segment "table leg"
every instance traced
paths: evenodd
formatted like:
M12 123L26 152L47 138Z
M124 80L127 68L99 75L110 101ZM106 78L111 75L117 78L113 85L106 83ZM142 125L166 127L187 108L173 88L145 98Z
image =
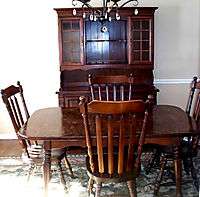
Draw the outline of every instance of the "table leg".
M182 177L182 161L180 157L180 148L181 147L178 146L174 147L174 152L175 158L174 163L175 169L176 185L176 197L181 197L182 195L181 189Z
M47 197L48 195L48 184L50 180L51 172L50 174L51 168L51 141L44 141L44 154L43 169L44 185L44 196Z

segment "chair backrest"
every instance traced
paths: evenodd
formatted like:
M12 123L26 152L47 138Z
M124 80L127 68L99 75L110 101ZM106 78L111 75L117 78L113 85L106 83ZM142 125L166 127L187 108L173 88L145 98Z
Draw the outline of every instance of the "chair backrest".
M195 76L192 81L190 87L190 89L188 101L186 107L186 113L194 118L196 122L198 127L200 126L200 80ZM189 146L189 151L188 149L190 155L194 155L195 156L197 154L198 146L200 138L199 136L195 136L197 137L188 138L188 142L187 142Z
M113 101L122 100L120 101L127 100L131 100L132 98L132 94L133 82L134 82L132 74L130 74L130 76L123 75L107 76L95 76L89 75L88 80L90 88L91 94L91 99L94 100L100 100Z
M3 101L5 104L10 117L15 131L20 142L20 143L25 150L26 148L26 153L27 151L27 145L31 145L30 141L28 141L20 137L18 133L19 131L24 125L27 121L30 116L28 111L26 103L24 97L23 93L23 89L20 83L21 82L17 82L17 86L12 85L6 88L1 90L2 97Z
M82 114L84 123L85 130L86 142L88 149L88 154L90 162L90 167L92 172L96 172L101 174L105 174L111 177L116 174L121 175L127 172L131 172L134 168L138 172L140 164L140 159L142 151L142 147L144 142L145 137L145 133L149 111L149 101L145 103L145 102L141 100L123 101L92 101L88 104L85 98L81 96L80 101L80 110ZM93 135L96 135L96 140L94 141ZM116 154L118 159L116 160Z
M197 77L193 77L193 80L190 86L190 89L188 101L186 107L186 114L187 112L189 116L190 114L198 123L200 116L200 81Z

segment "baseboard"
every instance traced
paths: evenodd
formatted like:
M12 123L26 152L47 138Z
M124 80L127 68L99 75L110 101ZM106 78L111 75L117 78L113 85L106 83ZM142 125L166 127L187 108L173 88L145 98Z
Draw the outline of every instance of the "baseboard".
M154 82L154 84L165 84L167 85L170 84L168 85L173 84L190 84L192 81L192 79L155 79Z

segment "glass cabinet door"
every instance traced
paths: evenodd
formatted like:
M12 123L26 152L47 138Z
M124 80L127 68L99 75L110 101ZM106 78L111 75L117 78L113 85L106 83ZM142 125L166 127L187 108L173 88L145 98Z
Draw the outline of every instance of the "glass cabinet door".
M61 24L61 28L62 52L62 61L60 61L64 64L82 64L82 41L82 30L81 23L80 19L72 19L70 20L62 20Z
M146 18L138 18L134 19L131 19L130 26L130 51L129 49L130 57L130 64L151 64L153 59L152 31L152 19Z

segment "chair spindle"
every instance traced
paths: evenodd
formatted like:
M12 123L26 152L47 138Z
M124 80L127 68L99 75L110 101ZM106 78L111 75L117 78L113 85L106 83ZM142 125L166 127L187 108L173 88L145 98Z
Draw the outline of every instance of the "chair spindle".
M101 90L101 86L99 84L98 87L98 92L99 100L102 100Z
M101 117L98 115L96 115L96 129L97 143L97 147L98 159L98 163L99 171L100 173L104 173L104 168L103 153L103 147L102 136L102 132Z
M108 118L108 172L111 176L113 174L114 170L114 161L113 163L114 158L113 155L114 157L113 146L113 130L112 123L112 119L111 114Z
M117 99L117 91L116 93L117 89L116 84L114 84L113 87L113 100L116 101Z
M20 123L21 121L21 126L24 125L24 122L22 114L20 109L19 104L16 97L14 96L15 103L17 108L17 111L19 115Z
M15 104L12 98L10 98L11 105L13 112L16 122L16 124L19 130L20 126L21 127L20 123L16 109Z
M106 100L109 101L109 87L107 83L106 86Z
M127 166L126 168L127 172L131 170L133 167L132 165L134 161L134 154L133 156L134 150L134 146L135 142L134 141L136 133L136 119L135 115L131 115L130 113L129 118L130 123L129 130L129 137L130 135L129 139L128 148L128 153Z
M122 114L120 122L119 141L119 145L118 156L118 174L122 174L123 173L124 159L124 136L125 128L124 117Z

